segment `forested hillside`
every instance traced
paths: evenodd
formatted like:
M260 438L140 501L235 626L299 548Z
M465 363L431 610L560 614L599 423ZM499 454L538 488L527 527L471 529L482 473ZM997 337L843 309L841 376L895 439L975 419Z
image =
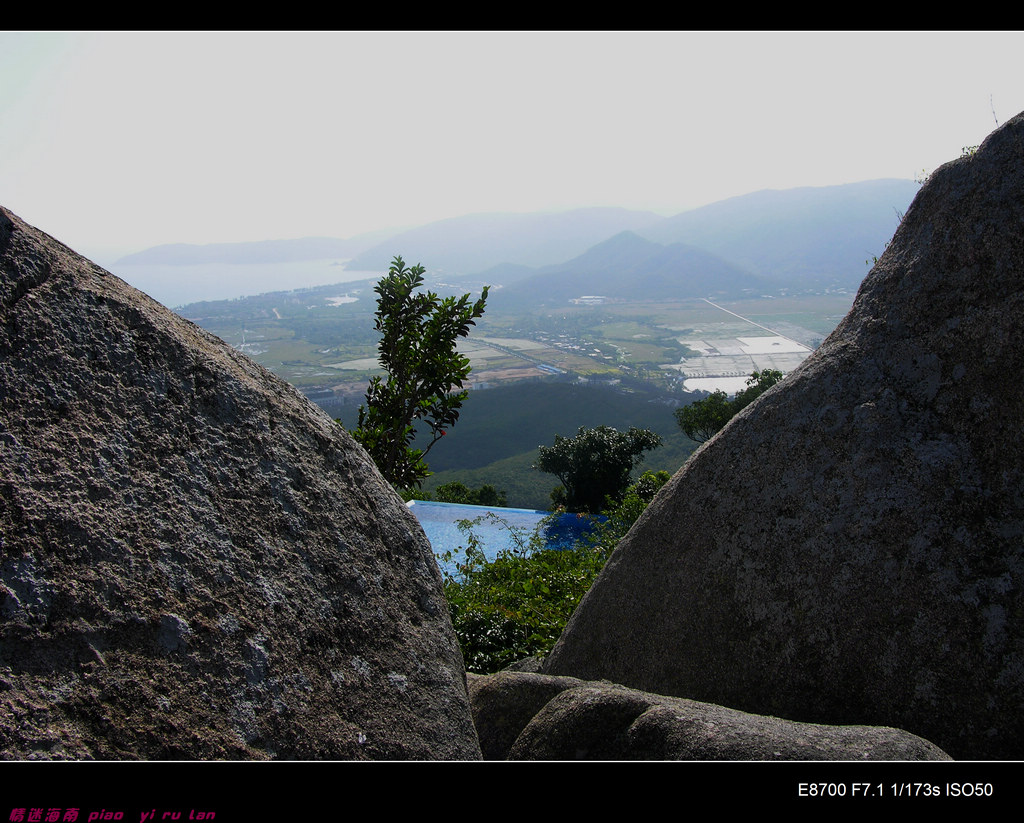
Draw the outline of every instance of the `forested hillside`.
M472 392L464 405L459 422L441 444L430 453L430 468L437 473L424 484L426 491L451 480L460 480L472 488L487 483L507 491L509 506L528 508L549 508L549 491L559 483L553 476L532 469L538 445L551 445L555 435L573 436L580 426L591 427L606 425L625 430L632 426L649 429L663 436L663 445L649 454L639 471L663 469L674 473L698 445L680 432L672 414L673 408L655 394L641 391L624 391L602 386L575 385L556 382L531 382ZM355 426L355 408L350 406L341 417L346 426Z

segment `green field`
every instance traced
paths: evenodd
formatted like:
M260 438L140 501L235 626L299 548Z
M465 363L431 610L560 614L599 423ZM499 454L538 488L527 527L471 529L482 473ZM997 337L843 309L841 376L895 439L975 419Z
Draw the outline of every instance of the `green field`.
M485 314L462 347L473 365L473 390L451 435L431 453L429 463L436 474L425 483L426 490L455 479L474 487L486 483L508 491L510 505L545 509L555 478L531 469L539 445L551 445L556 434L572 436L580 426L648 427L662 435L666 444L649 454L642 469L676 471L697 445L678 430L671 411L696 396L684 391L679 372L664 368L696 354L682 342L768 335L762 327L815 348L849 310L853 294L822 294L720 302L718 308L702 300L613 302L514 315ZM347 284L185 306L179 313L217 335L311 396L347 426L355 426L359 402L376 367L375 303L371 282Z

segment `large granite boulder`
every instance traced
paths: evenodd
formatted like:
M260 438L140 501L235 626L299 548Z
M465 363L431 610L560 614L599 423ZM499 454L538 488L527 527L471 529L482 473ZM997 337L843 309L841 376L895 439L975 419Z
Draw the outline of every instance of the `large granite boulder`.
M928 741L899 729L863 726L827 726L759 716L682 698L656 695L605 682L506 670L490 676L470 675L471 705L485 760L728 760L781 761L786 760L923 761L950 760L949 756Z
M752 712L817 723L897 726L928 738L957 758L1024 758L1024 415L1024 337L1024 114L995 131L976 152L939 168L923 186L886 251L865 280L849 315L805 364L749 407L695 454L660 493L621 544L573 617L544 667L549 674L608 680L656 693L686 697Z
M9 213L0 210L0 758L131 758L479 759L480 753L469 710L462 657L453 633L436 562L420 526L351 438L301 395L244 356Z

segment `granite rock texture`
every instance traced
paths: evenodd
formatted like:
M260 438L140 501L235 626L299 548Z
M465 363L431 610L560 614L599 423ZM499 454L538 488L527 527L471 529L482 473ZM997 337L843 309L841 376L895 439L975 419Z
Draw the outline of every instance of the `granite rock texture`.
M453 633L436 562L417 522L351 437L300 394L244 356L13 215L0 209L0 757L11 759L479 759L479 749L470 714L462 658Z

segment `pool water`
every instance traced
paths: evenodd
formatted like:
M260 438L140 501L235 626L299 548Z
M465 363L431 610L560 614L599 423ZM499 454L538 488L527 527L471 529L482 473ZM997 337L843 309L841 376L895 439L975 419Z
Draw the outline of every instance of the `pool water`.
M454 553L467 545L467 535L457 527L458 520L479 520L471 529L480 540L482 548L487 558L493 560L501 550L515 550L528 543L538 525L553 513L547 511L457 504L415 500L408 503L410 510L418 519L436 554L441 555L448 551ZM559 514L545 529L543 535L546 546L550 548L568 548L591 528L593 520L574 514ZM443 570L454 571L454 564L438 560ZM464 559L464 553L460 551L458 559Z

